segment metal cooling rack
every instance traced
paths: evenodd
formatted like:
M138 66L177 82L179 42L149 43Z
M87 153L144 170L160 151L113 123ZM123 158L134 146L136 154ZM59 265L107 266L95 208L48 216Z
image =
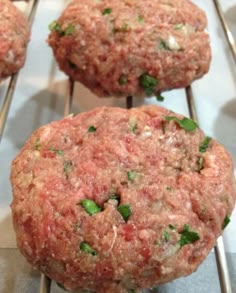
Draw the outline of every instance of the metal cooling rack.
M221 293L232 293L231 283L224 245L223 237L221 235L218 239L214 249L215 256L217 267L220 286ZM17 83L20 72L12 75L9 81L6 92L1 105L0 120L0 143L3 136L5 126L7 122L9 109L10 109L12 99ZM222 25L225 34L225 38L229 46L233 59L236 65L236 50L235 41L224 16L224 14L220 4L218 0L212 0L214 4L216 11ZM186 100L188 106L189 116L196 121L198 120L195 104L193 92L191 86L190 86L185 89ZM71 108L74 97L74 85L75 87L74 81L68 80L68 89L64 104L64 117L71 113ZM37 10L38 4L40 0L29 0L31 1L26 1L28 6L28 19L31 26L32 26L35 16ZM39 293L50 293L51 289L51 280L46 276L42 274L40 281L40 286ZM129 96L126 99L126 108L131 108L133 105L133 98Z

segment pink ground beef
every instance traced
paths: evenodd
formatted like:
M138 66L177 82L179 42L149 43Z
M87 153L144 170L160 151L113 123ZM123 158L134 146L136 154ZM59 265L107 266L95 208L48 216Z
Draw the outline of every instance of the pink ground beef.
M12 74L16 72L24 65L26 54L26 48L29 40L30 34L30 30L29 25L25 17L10 1L6 0L0 0L0 80L7 77Z
M60 68L73 79L82 83L99 96L112 95L116 96L135 95L146 95L151 96L168 89L183 87L187 86L194 80L201 77L208 72L211 57L211 53L208 35L205 31L207 22L204 12L188 0L154 0L140 1L124 0L120 1L112 0L97 1L89 0L74 0L68 6L57 21L52 23L50 27L52 31L48 39ZM141 81L143 74L153 77L156 81L150 92L145 89Z
M225 220L230 216L235 204L236 184L233 172L233 163L227 151L212 138L202 150L202 145L206 138L203 132L195 124L190 121L196 128L189 131L180 126L183 116L156 106L144 106L139 108L127 109L101 107L74 117L70 116L60 121L56 121L42 127L35 131L12 163L11 178L14 198L11 205L18 246L22 253L32 265L73 292L110 292L140 292L141 288L152 287L189 274L196 270L212 248L217 238L222 232ZM98 210L91 216L82 204L83 200L91 200ZM128 210L127 218L120 210L125 206Z

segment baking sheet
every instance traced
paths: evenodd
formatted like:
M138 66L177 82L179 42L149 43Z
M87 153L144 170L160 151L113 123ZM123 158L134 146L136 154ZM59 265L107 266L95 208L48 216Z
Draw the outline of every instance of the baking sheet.
M68 89L68 79L63 73L59 71L53 57L52 52L45 41L49 32L48 25L51 21L57 18L68 1L62 0L41 0L33 23L31 41L28 48L26 64L20 73L9 114L3 138L0 147L0 164L1 168L0 179L0 248L1 252L16 248L15 238L12 226L9 204L12 198L9 176L11 162L33 130L46 123L63 118L64 106L64 98ZM200 127L209 135L214 137L226 147L233 157L236 167L236 68L218 18L216 12L213 1L207 0L195 0L194 2L206 11L208 18L208 30L210 35L212 47L212 61L209 73L199 80L194 82L192 86ZM218 278L214 261L214 254L209 255L210 262L206 261L197 273L190 277L184 278L184 282L188 282L196 291L191 291L183 285L178 285L174 282L163 287L156 292L195 292L220 292L219 285L212 276L217 280ZM75 88L75 97L72 107L72 112L76 113L91 109L96 106L105 105L126 107L125 99L99 99L77 82ZM134 106L142 104L155 103L171 109L184 115L188 115L188 111L184 88L164 93L165 101L161 103L154 99L134 99ZM236 292L236 272L235 268L236 262L236 238L234 228L236 224L236 212L234 212L229 225L224 233L224 241L228 255L233 292ZM236 5L235 0L221 1L221 5L236 40ZM5 274L0 274L0 292L35 292L30 288L19 291L18 285L10 291L5 288ZM9 79L0 85L0 86L0 107L2 102ZM27 13L25 2L17 2L18 7ZM19 255L19 270L24 260ZM0 257L0 272L4 265ZM5 257L5 262L11 262L12 260ZM204 284L203 288L199 289L200 284ZM209 291L201 291L207 287ZM206 274L210 276L210 282ZM31 279L30 273L27 278ZM202 281L206 279L206 284ZM207 284L212 284L209 288Z

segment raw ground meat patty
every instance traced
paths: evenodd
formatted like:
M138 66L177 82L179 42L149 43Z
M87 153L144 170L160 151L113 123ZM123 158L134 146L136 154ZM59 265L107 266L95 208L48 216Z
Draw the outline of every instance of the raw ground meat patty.
M12 164L11 179L14 197L11 207L19 249L31 264L53 279L74 292L133 292L187 275L195 271L214 245L217 238L221 233L235 205L236 189L232 160L226 150L213 139L206 137L193 121L160 107L152 106L129 109L101 107L74 117L70 116L60 121L53 122L40 128L34 132Z
M30 34L30 30L29 25L25 17L10 1L6 0L0 0L0 80L16 72L24 65L26 53L26 49L29 39Z
M99 96L112 95L116 96L133 95L142 95L151 96L161 91L173 88L185 87L197 78L208 72L211 54L208 34L204 31L206 27L206 17L203 11L187 0L139 0L135 1L129 0L123 0L119 1L113 0L96 1L92 0L74 0L68 6L58 20L51 23L50 27L52 31L47 42L52 48L60 68L73 79L81 82Z

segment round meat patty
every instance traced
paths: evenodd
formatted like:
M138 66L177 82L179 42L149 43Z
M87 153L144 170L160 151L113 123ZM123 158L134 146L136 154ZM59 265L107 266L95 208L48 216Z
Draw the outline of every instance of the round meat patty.
M151 287L194 272L210 251L227 223L235 204L236 188L232 161L226 150L213 139L205 136L196 123L189 119L157 106L144 106L139 108L127 109L101 107L74 117L70 116L60 121L53 122L40 128L34 132L12 164L11 179L14 197L11 207L19 249L32 265L73 292L138 292L143 288Z
M10 1L6 0L0 0L0 80L7 77L16 72L24 65L26 53L26 48L29 40L30 34L30 30L29 25L25 17Z
M110 95L118 96L131 95L140 95L153 96L164 90L188 86L194 79L199 78L209 70L211 54L208 34L204 31L206 27L206 17L203 11L187 0L150 0L144 1L120 0L122 1L110 0L99 1L89 0L74 0L68 6L58 20L51 23L50 27L52 31L48 39L60 68L73 79L81 82L99 96Z

